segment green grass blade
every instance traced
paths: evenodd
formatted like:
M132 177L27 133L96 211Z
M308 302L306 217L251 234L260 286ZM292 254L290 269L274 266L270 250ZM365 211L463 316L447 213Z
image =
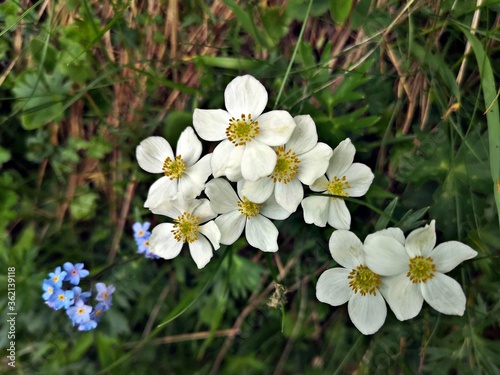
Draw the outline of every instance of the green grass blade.
M494 186L494 194L500 226L500 125L499 108L497 98L497 91L495 85L495 78L492 70L491 63L480 41L475 36L462 26L457 25L467 38L470 43L478 64L485 105L485 108L487 108L486 117L488 128L489 144L490 164L491 174Z
M288 65L284 78L279 90L274 106L276 109L280 99L285 85L287 81L290 74L291 68L295 59L300 46L303 35L307 22L310 12L313 1L314 0L310 0L304 19L298 38L297 43L295 47L289 64Z
M0 31L0 37L2 36L15 26L23 19L35 8L41 3L45 0L38 0L38 1L21 14L17 20L14 23L7 27L2 31Z

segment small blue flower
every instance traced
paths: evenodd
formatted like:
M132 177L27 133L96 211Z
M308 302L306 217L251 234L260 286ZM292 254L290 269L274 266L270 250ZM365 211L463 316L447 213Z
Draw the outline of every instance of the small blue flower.
M149 245L149 236L137 239L136 240L137 246L138 248L137 253L142 254L146 253L148 251Z
M90 319L85 322L79 325L78 330L81 331L88 331L96 328L98 323L95 320L91 319Z
M75 305L67 309L67 314L73 322L73 325L79 325L84 323L90 320L90 314L92 310L92 307L84 304L84 303L80 298L75 304Z
M148 222L146 222L142 224L139 222L137 222L133 224L132 228L134 231L134 238L137 240L146 236L150 237L148 236L151 234L148 230L151 224Z
M72 290L74 293L74 300L75 304L78 300L82 300L85 303L91 295L91 293L90 291L84 292L82 294L82 288L77 286L76 286L72 288Z
M89 271L84 269L83 270L84 264L82 263L78 263L74 265L70 262L66 262L63 266L67 274L64 279L64 281L68 281L74 285L78 285L80 281L80 279L89 275Z
M108 309L112 304L112 294L115 290L115 286L111 285L107 287L104 283L96 283L96 289L98 293L98 295L94 298L98 301L102 301L106 306Z
M62 287L62 283L67 274L65 271L61 271L61 267L57 267L54 272L49 273L49 276L53 283L55 288L60 288Z
M94 308L93 312L91 313L90 318L97 322L99 322L102 317L102 316L105 311L109 310L109 307L103 302L99 302Z
M68 309L69 307L73 302L74 295L73 291L69 290L67 290L57 289L51 296L49 300L49 301L53 303L53 307L56 311L62 308Z
M55 290L55 288L52 279L47 279L43 281L42 288L45 292L42 296L42 298L46 301L50 300L49 299L53 294Z

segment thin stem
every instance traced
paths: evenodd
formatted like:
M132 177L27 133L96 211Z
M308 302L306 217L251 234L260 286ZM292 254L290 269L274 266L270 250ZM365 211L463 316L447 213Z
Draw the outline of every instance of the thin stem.
M274 106L274 108L277 108L280 99L286 83L290 74L291 68L296 57L298 50L300 46L303 35L307 22L313 1L314 0L310 0L304 19L298 38L297 43L293 52L291 59L289 63L282 83L279 90Z

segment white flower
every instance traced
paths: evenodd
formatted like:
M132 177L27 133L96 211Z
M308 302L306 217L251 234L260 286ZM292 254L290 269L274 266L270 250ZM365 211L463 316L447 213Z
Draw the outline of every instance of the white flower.
M326 270L320 277L316 286L316 295L319 301L335 306L341 305L348 302L348 313L351 320L358 330L365 335L373 334L380 329L384 322L387 314L386 304L380 292L381 278L366 265L363 244L354 233L344 230L336 230L330 238L329 247L333 259L344 268L339 267Z
M209 110L195 109L193 117L193 124L200 137L208 141L223 141L214 149L211 164L214 177L226 176L232 181L246 180L255 181L272 173L277 160L276 153L270 146L279 146L285 144L290 137L295 126L293 119L287 111L272 111L262 114L267 102L268 96L265 88L260 82L250 75L236 77L230 82L224 92L226 110Z
M172 198L179 192L187 198L193 199L200 194L204 187L206 181L211 173L210 164L211 154L207 155L200 159L202 151L202 145L195 134L193 128L187 127L181 134L177 143L176 156L175 156L168 141L161 137L153 136L142 141L136 150L136 157L141 168L150 173L162 173L165 175L155 182L150 188L145 206L149 208L161 203L161 202Z
M409 234L405 241L401 241L402 231L395 229L401 233L396 237L375 234L365 240L365 249L367 265L380 275L389 277L383 279L387 287L383 290L384 297L399 320L405 320L413 318L420 312L424 300L432 307L443 314L454 315L463 315L465 308L466 299L463 291L459 283L444 274L450 271L462 262L476 256L477 252L461 242L451 241L440 244L436 247L435 221L433 219L431 224L415 230Z
M342 141L334 150L326 174L327 178L323 176L316 180L310 187L313 191L334 195L349 197L359 197L365 194L368 190L373 180L374 176L369 167L360 163L353 163L355 153L355 149L349 138ZM309 224L313 223L318 226L324 227L327 223L337 229L350 229L351 217L343 198L315 196L305 197L301 204L304 212L304 221Z
M221 236L220 243L228 245L233 244L240 236L245 228L246 239L250 245L266 252L276 252L278 248L277 240L278 236L278 231L275 226L268 218L282 220L286 218L290 215L287 211L280 207L272 198L262 204L258 204L250 201L246 197L241 195L241 182L237 185L238 191L238 196L227 180L218 178L210 181L206 184L205 194L209 197L211 205L213 211L220 215L214 220L221 232Z
M304 195L302 183L310 185L326 172L333 151L329 146L323 143L319 143L314 120L308 115L294 117L296 126L289 140L284 146L280 146L275 150L277 157L277 162L272 174L256 181L245 181L242 190L242 194L252 201L258 203L266 201L273 193L278 204L291 213L295 212Z
M149 251L158 256L165 259L171 259L176 257L180 252L185 242L188 243L190 253L198 268L202 268L209 262L213 255L212 246L216 251L220 246L220 231L214 221L209 221L217 215L211 210L209 201L206 199L194 200L186 200L182 195L178 195L171 200L163 202L152 209L153 213L167 216L174 219L174 223L164 223L157 225L153 230L149 242Z

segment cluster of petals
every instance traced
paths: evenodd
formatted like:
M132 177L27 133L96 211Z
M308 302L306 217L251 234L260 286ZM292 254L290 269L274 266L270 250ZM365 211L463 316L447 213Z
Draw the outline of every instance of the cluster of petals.
M174 219L174 223L162 223L156 226L153 230L150 239L149 251L165 259L171 259L176 257L181 251L184 243L188 243L190 253L198 268L202 268L209 262L213 255L212 246L216 251L220 246L219 244L221 235L220 230L213 220L217 216L212 210L208 199L186 199L182 195L178 195L170 200L159 203L152 210L153 213L166 216Z
M356 150L349 138L347 138L338 145L333 151L325 176L318 178L310 187L313 191L328 195L335 195L338 197L325 196L317 195L304 198L301 203L303 209L305 222L309 224L313 223L318 226L323 227L327 224L337 229L350 229L351 219L350 213L342 197L359 197L365 195L372 183L374 176L370 168L364 164L358 163L353 163Z
M451 315L463 315L466 303L466 297L459 283L445 274L453 269L462 262L476 256L477 252L468 246L458 241L447 241L436 246L435 220L431 224L411 232L406 239L400 229L392 228L392 233L383 232L373 236L365 242L365 250L367 263L373 271L384 277L384 285L383 294L391 309L399 320L405 320L413 318L420 312L424 300L434 309L444 314Z
M89 275L89 271L84 268L84 263L78 263L74 264L67 262L63 264L64 271L59 267L49 274L49 279L44 280L42 284L42 288L44 292L42 295L46 305L55 310L64 309L72 322L73 326L78 326L78 331L87 331L96 328L102 316L103 312L109 310L112 304L112 293L116 290L113 285L106 286L104 283L96 283L96 289L98 293L95 299L98 303L93 307L87 303L91 296L91 291L83 292L81 287L77 286L83 278ZM64 282L71 283L71 289L64 289Z
M338 267L327 270L319 277L316 287L316 294L319 301L335 306L348 302L348 313L354 325L365 335L372 334L378 331L385 321L387 311L385 301L400 321L414 318L420 312L424 300L432 307L441 313L449 315L463 315L466 301L465 295L459 283L445 274L462 262L476 256L477 252L461 242L449 241L436 246L435 220L429 225L412 231L406 239L400 228L390 228L368 235L363 244L354 233L346 230L337 230L331 236L329 246L333 259L344 268Z
M188 198L194 198L200 194L204 188L204 184L212 172L210 168L211 153L200 158L202 151L202 145L191 127L187 127L181 134L178 141L175 155L168 141L161 137L156 136L148 137L140 143L136 150L136 157L141 168L150 173L162 173L165 175L159 179L150 187L147 199L144 206L150 208L159 202L173 198L179 191L184 196Z
M287 111L275 110L264 112L268 99L267 91L259 81L250 75L233 78L224 91L225 109L195 109L193 116L193 128L189 127L180 134L175 155L168 141L161 137L149 137L140 143L135 153L141 168L150 173L165 174L150 187L145 205L154 213L170 217L175 223L160 223L145 240L151 253L165 259L172 259L178 255L186 242L197 267L204 267L221 244L231 245L244 233L249 245L266 252L278 251L278 230L271 220L284 220L302 204L305 222L323 226L328 223L336 228L349 229L350 215L342 198L327 196L315 196L304 198L304 184L314 191L357 197L366 193L373 179L373 175L367 166L353 162L355 150L348 138L334 150L324 143L319 142L315 124L310 115L291 116ZM219 142L211 154L202 157L202 145L197 135L203 140ZM180 234L179 227L189 228L188 233ZM203 191L210 201L198 198ZM237 194L229 182L237 184ZM337 178L344 183L339 188ZM211 174L214 178L207 182Z
M277 110L263 113L268 101L268 95L264 86L256 79L249 75L237 77L231 81L225 89L224 96L226 110L220 109L195 109L193 116L193 126L202 139L209 141L221 141L214 150L211 162L212 173L215 178L225 176L231 181L247 180L254 181L267 176L273 172L277 160L276 151L271 147L284 145L289 139L295 127L295 123L291 115L287 111Z

